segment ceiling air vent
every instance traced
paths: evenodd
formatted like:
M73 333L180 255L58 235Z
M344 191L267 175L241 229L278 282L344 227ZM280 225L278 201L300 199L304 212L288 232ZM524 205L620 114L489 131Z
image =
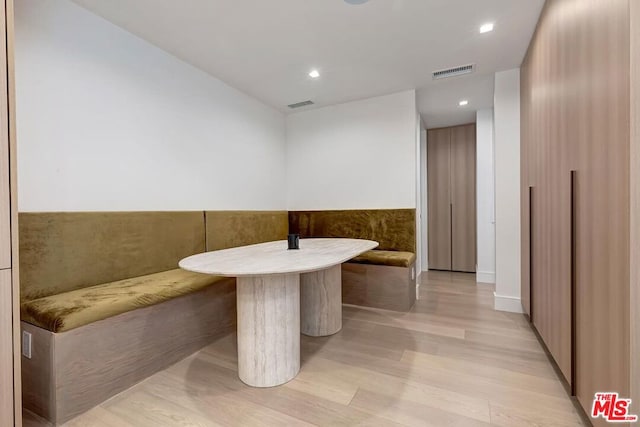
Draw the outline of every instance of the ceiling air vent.
M294 109L315 104L311 101L309 100L305 100L307 101L304 101L288 105L289 108Z
M457 76L470 73L474 71L474 64L470 64L447 69L435 71L432 74L434 80L439 79Z

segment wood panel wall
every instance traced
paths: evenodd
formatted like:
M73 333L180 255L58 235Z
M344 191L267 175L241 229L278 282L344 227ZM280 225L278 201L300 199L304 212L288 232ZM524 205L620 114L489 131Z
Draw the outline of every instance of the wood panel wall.
M475 123L451 128L451 212L452 271L476 272L476 253L477 248L476 241L476 128Z
M630 358L631 362L630 395L634 403L635 414L639 413L640 401L640 261L640 209L640 2L630 0L630 59L631 63L630 96L631 139L630 148L630 258L631 262L630 283Z
M428 264L430 269L439 270L451 270L451 211L450 207L451 199L450 154L449 146L450 142L450 133L448 128L428 130L427 158L428 164L427 168L428 176L428 222L429 238L428 247L429 260Z
M0 0L0 159L0 426L21 426L21 401L19 319L18 301L19 299L17 249L17 216L15 123L13 53L13 0Z
M589 412L595 391L615 391L628 396L630 392L630 308L628 303L630 295L630 39L629 0L548 0L521 69L521 161L522 255L522 295L531 295L531 306L526 306L537 329L568 382L573 383L579 403ZM571 247L571 170L576 170L575 199L575 234L576 300L575 361L572 360ZM529 265L529 226L533 222L532 265ZM529 186L533 187L533 206L529 206ZM530 272L534 280L529 283Z

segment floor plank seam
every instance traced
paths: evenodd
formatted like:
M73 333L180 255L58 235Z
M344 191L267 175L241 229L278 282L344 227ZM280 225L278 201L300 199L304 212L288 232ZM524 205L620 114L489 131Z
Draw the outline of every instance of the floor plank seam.
M355 392L351 398L349 402L346 406L352 407L351 406L351 404L360 390L361 390L361 387L357 387L356 391Z
M244 387L237 376L236 336L232 334L222 337L199 352L127 390L99 410L81 415L68 426L112 427L116 416L122 420L121 426L152 427L177 424L182 417L191 425L337 425L462 425L466 426L499 425L504 427L568 425L582 425L566 395L557 392L558 378L532 331L519 318L494 311L490 293L486 287L477 287L473 275L432 274L424 274L420 288L421 296L410 313L399 313L347 305L343 306L343 330L327 339L302 339L301 346L303 363L299 381L279 388L259 390ZM162 405L167 400L176 404Z

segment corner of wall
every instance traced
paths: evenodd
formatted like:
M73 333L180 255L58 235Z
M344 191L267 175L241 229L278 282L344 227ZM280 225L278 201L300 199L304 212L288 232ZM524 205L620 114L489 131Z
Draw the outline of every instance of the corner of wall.
M477 212L476 216L477 224L477 283L495 283L496 260L495 255L495 198L493 126L493 108L476 111L476 133L477 137L476 146L476 200Z
M494 310L501 311L517 313L524 313L524 312L520 298L508 296L500 295L494 292Z
M521 288L521 252L520 235L521 231L520 198L520 75L519 68L496 73L494 100L494 127L493 131L495 179L495 252L496 290L496 307L503 307L521 310L520 298ZM518 304L511 302L514 298L518 300Z
M483 271L478 270L476 273L476 282L480 283L491 284L495 284L495 272Z

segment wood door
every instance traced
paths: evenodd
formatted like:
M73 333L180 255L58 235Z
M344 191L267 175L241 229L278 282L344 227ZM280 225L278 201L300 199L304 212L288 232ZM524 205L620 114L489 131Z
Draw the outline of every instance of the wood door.
M451 270L452 266L451 259L451 212L450 151L450 128L428 130L427 149L428 211L428 230L429 234L428 249L428 268L434 270Z
M589 16L581 37L590 40L577 48L586 63L581 68L589 70L588 86L577 88L579 95L575 101L579 108L585 140L575 141L579 154L576 181L576 294L576 396L587 412L591 409L594 393L603 390L614 390L628 397L630 392L630 265L639 261L630 259L629 239L630 147L630 72L629 0L601 0L589 3L587 8L576 6L576 16ZM610 425L601 418L593 422L595 426ZM573 76L568 72L566 81L573 82ZM639 406L634 402L635 412Z
M476 165L476 130L475 123L451 128L451 216L452 220L451 227L451 236L452 270L466 272L476 272L476 187L475 183Z

